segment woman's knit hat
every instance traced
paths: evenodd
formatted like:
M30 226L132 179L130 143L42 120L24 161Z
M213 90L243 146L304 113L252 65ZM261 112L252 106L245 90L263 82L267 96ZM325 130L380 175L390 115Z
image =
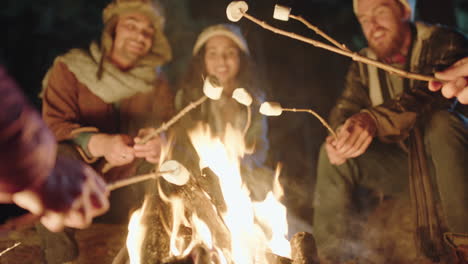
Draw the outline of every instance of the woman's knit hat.
M103 50L103 57L111 51L115 33L115 29L120 15L137 12L143 14L152 21L155 30L153 38L152 47L149 52L139 63L139 65L156 66L162 65L171 60L172 56L171 48L167 39L163 32L164 18L159 9L149 0L113 0L103 11L103 16L104 30L101 37L101 47Z
M397 0L395 1L399 1L406 10L410 12L411 16L411 20L413 20L414 16L414 12L416 4L416 0ZM355 14L357 14L358 2L358 0L353 0L353 9Z
M225 36L229 38L237 44L238 46L244 53L249 54L249 51L247 43L241 32L240 27L230 24L219 24L212 26L208 27L200 33L195 43L193 50L193 55L197 54L201 48L211 37L216 36Z

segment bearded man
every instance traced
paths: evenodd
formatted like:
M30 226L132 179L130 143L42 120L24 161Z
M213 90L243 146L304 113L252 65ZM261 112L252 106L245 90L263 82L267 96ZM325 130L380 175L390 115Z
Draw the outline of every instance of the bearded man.
M360 242L367 215L386 197L396 197L406 199L409 193L417 211L417 234L422 251L434 260L442 258L444 248L436 242L442 240L443 221L451 232L468 233L468 164L466 160L468 152L468 131L460 117L468 114L468 106L458 104L449 112L452 102L437 93L429 93L427 83L406 79L358 62L353 62L347 74L345 88L336 105L331 112L330 122L337 132L337 139L329 136L322 147L319 160L315 199L314 231L321 256L338 262L353 259L366 252ZM411 16L414 5L406 0L354 0L354 10L369 45L360 54L411 72L429 75L444 69L468 54L468 41L464 35L445 27L412 22ZM433 201L440 199L442 213L437 215Z
M163 31L163 18L160 11L148 0L116 0L108 5L103 12L104 28L100 42L92 42L88 50L74 49L56 59L43 82L43 118L54 134L60 145L59 154L74 157L85 161L101 173L107 182L141 173L145 173L154 168L154 164L158 162L164 138L158 136L144 144L138 144L142 137L173 115L173 98L158 68L171 59L171 49ZM112 221L127 223L130 210L141 205L139 201L143 198L143 185L134 185L114 192L110 196L111 208L106 217ZM45 243L45 254L48 263L60 263L72 260L77 257L76 245L69 233L53 234L39 228Z

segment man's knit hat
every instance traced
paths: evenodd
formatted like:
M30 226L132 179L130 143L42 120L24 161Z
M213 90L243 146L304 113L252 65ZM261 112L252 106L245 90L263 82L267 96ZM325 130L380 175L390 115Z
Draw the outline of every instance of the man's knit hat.
M103 57L111 51L115 33L115 29L120 15L137 12L142 14L151 20L154 28L154 34L152 43L152 47L147 55L139 61L139 65L156 66L162 65L170 60L172 56L170 45L163 31L164 18L159 9L149 0L113 0L103 11L103 16L104 30L101 37L101 47L103 50Z
M249 49L246 41L241 32L240 27L230 24L220 24L211 26L202 31L198 37L194 46L193 51L193 55L197 54L203 46L211 37L216 36L225 36L229 38L237 44L238 46L244 53L249 54Z
M399 1L406 10L410 12L411 16L411 20L413 20L414 16L414 12L416 4L416 0L397 0L395 1ZM358 4L358 0L353 0L353 9L355 14L357 14Z

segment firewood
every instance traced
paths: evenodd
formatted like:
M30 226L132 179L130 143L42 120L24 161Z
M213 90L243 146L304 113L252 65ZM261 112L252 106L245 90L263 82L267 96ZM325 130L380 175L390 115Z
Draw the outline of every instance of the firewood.
M312 234L305 232L299 232L293 236L290 242L292 251L292 257L293 261L292 264L319 264L320 262L318 256L315 240Z

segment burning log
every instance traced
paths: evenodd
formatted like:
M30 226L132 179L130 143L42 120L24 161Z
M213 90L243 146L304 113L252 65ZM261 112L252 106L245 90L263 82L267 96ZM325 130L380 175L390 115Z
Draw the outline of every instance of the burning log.
M295 234L290 242L291 244L293 264L319 264L320 262L318 258L318 255L315 240L312 234L305 232L300 232Z
M223 203L211 198L197 180L202 175L197 175L190 179L188 183L183 186L178 186L170 184L164 181L157 181L158 187L153 189L158 191L150 197L148 206L149 210L144 213L142 221L146 228L146 235L141 247L142 263L160 263L218 263L216 262L193 262L195 252L199 259L205 259L202 246L195 246L190 253L184 254L180 258L173 257L173 247L174 242L171 242L171 235L176 235L178 239L177 244L183 248L190 248L189 245L193 239L192 223L185 224L176 229L171 221L176 213L169 201L175 197L181 200L185 209L184 215L187 216L195 215L207 224L213 238L213 243L220 248L229 248L230 242L230 235L218 211ZM114 264L127 264L128 255L121 253L114 260ZM172 234L173 230L178 230L177 234ZM122 249L126 252L126 248Z

